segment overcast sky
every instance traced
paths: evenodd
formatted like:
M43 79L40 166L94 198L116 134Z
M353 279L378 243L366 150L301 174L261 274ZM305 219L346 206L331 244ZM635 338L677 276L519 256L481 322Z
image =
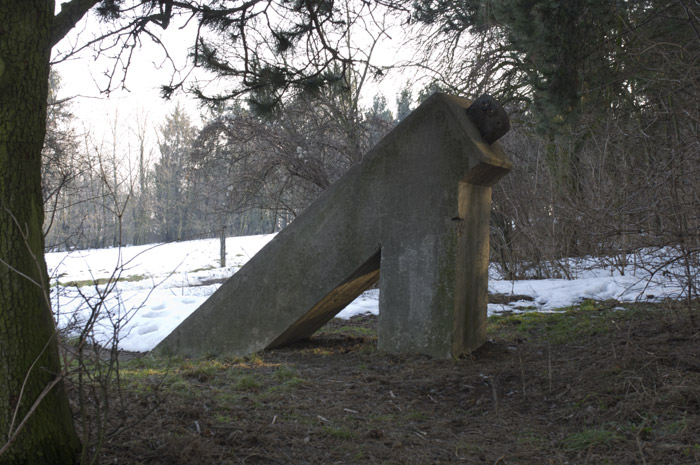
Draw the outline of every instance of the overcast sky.
M198 114L197 105L194 100L183 94L176 95L170 103L160 97L160 86L169 82L173 72L173 66L165 60L165 53L148 38L144 39L134 53L128 71L125 89L113 84L114 89L108 96L102 92L108 85L109 81L106 75L116 63L106 54L96 58L96 53L91 50L85 50L76 56L54 66L61 76L62 86L59 95L63 97L75 97L72 101L71 108L81 124L99 133L107 131L111 121L118 115L118 121L126 124L138 115L146 114L155 127L162 122L165 116L174 109L176 102L186 107L193 118ZM187 54L187 46L193 42L193 28L180 29L178 24L173 24L168 30L162 31L162 40L168 44L168 50L176 66L185 69ZM99 21L90 13L88 18L80 22L53 50L54 59L77 44L81 45L101 31ZM117 76L123 75L118 71Z
M106 74L115 62L106 55L96 58L93 50L85 50L76 57L59 63L55 67L62 79L61 97L73 97L72 110L81 125L91 130L97 139L103 134L109 134L111 122L117 117L120 126L130 125L138 117L147 116L150 126L157 128L178 103L185 108L194 121L198 121L199 111L197 101L191 97L182 93L175 94L171 101L165 101L160 96L160 86L169 82L173 72L173 65L167 61L164 52L148 38L144 38L134 54L128 70L125 90L115 86L109 97L99 91L108 85ZM167 30L159 32L177 69L187 70L187 50L194 41L196 29L193 25L183 28L184 20L175 18ZM393 72L380 84L375 83L364 90L363 105L369 106L374 95L380 92L384 94L391 110L395 111L395 95L410 77ZM54 48L54 58L77 44L82 44L100 31L99 21L93 16L80 22L69 35ZM384 65L410 58L411 52L399 44L401 28L397 25L392 31L392 40L385 40L372 63Z

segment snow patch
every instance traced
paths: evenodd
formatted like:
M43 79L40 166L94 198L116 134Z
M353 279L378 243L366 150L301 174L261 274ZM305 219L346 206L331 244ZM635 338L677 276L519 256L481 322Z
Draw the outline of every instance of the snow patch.
M113 335L113 322L120 326L120 347L125 350L144 352L152 349L217 290L221 282L230 277L275 236L261 235L227 238L227 268L219 267L219 239L214 239L151 245L45 254L52 283L59 283L52 291L52 304L60 328L66 328L76 321L87 321L92 307L99 308L103 317L96 331L99 343L108 344ZM489 292L506 295L529 296L532 300L519 299L505 304L488 304L488 315L531 311L548 312L577 304L585 299L604 300L613 299L623 303L638 300L658 300L680 296L681 288L666 274L652 282L646 272L629 266L623 276L618 270L592 266L592 261L572 261L571 268L576 279L552 279L511 281L500 279L494 269L490 270ZM379 289L373 289L365 292L338 314L337 318L348 319L356 315L379 314ZM105 280L111 277L117 281L111 293L104 300L92 284L79 289L64 286L60 283ZM121 268L121 273L113 276L114 270ZM104 292L106 284L99 287Z

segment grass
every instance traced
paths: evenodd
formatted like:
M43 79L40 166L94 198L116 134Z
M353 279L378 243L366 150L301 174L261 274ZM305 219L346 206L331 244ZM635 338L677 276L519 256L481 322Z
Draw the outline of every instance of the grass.
M214 399L216 403L222 406L227 406L234 405L240 402L242 396L237 392L233 392L229 390L221 390L214 395Z
M676 421L670 423L670 424L666 425L664 429L667 434L680 434L685 432L688 428L688 422L686 418Z
M260 390L262 386L261 382L256 375L252 374L248 374L239 377L235 382L234 386L236 390L243 391L250 391L255 392Z
M373 415L369 417L371 422L382 423L391 422L395 421L395 415L387 414L381 414L377 415Z
M277 381L282 382L286 382L297 378L297 371L294 367L288 366L281 366L274 371L273 376Z
M268 394L280 392L291 392L308 384L308 380L301 377L294 366L276 364L268 365L258 353L245 358L230 357L187 359L160 357L150 355L124 362L120 371L122 381L131 388L141 392L160 384L171 395L189 399L208 389L224 389L215 394L215 398L222 403L238 402L242 393L256 400L262 399Z
M405 414L403 418L404 421L417 422L425 421L428 420L429 416L425 413L420 411L413 411Z
M525 444L534 447L539 447L541 448L545 446L547 441L547 438L537 431L531 430L525 430L517 432L517 442L521 444Z
M243 357L221 355L190 359L145 356L120 365L125 394L132 395L133 420L139 420L145 405L159 405L159 411L128 432L130 440L110 442L110 463L123 455L145 463L153 458L155 443L163 463L176 463L184 457L192 463L215 463L235 449L235 460L272 463L562 463L700 463L699 424L700 372L695 358L700 335L685 310L658 304L625 305L626 311L617 311L618 303L585 301L573 307L549 314L528 313L488 318L489 342L467 359L443 360L411 355L390 355L377 351L374 335L377 319L334 321L309 343ZM195 421L203 433L194 431Z
M355 431L342 427L328 426L324 426L320 429L324 435L337 439L344 440L353 440L358 439L358 435Z
M273 372L272 377L278 384L270 387L269 386L268 393L285 392L293 391L309 383L307 380L299 376L296 368L285 365L278 368Z
M203 271L208 271L216 268L216 267L212 265L208 265L203 267L194 269L189 272L191 273L195 273Z
M687 447L683 449L683 455L690 458L691 457L695 458L697 464L697 457L700 456L700 444L694 444L693 446Z
M587 429L580 432L569 435L562 441L562 445L565 449L572 450L586 450L592 447L605 446L611 445L613 442L623 439L616 431L601 428L599 429Z
M597 334L604 334L614 328L614 323L634 316L635 311L630 309L623 312L618 312L610 310L614 307L614 302L597 302L590 300L586 300L579 304L571 307L563 308L551 313L543 313L529 312L511 315L498 315L490 317L488 323L488 332L495 333L507 340L532 339L536 341L547 341L553 344L564 344L581 337L593 336Z
M214 417L214 421L221 424L228 424L233 422L234 421L232 417L224 414L216 414Z
M180 395L188 398L191 397L193 389L191 383L185 380L181 379L174 379L167 387L168 393L172 395Z
M215 359L207 359L194 362L187 362L180 368L179 373L183 377L196 379L201 382L207 381L215 376L219 371L225 371L228 367L227 365Z
M459 458L473 456L478 455L482 453L484 449L481 445L462 442L458 442L454 447L454 455Z
M257 353L253 353L246 357L246 358L249 363L254 366L260 366L264 364L262 357Z
M155 378L167 378L164 382L170 392L179 393L188 397L197 389L194 383L206 383L218 386L228 386L238 393L244 392L248 395L263 396L295 391L308 385L309 380L300 375L296 367L286 364L271 366L266 364L261 354L254 353L244 357L223 356L186 360L176 357L159 357L150 355L125 362L121 369L122 379L142 388ZM566 344L585 336L604 334L624 319L633 317L641 312L632 309L624 312L611 311L613 304L584 301L578 305L552 313L527 313L490 317L488 323L489 336L511 341L530 340L534 342L545 341L552 344ZM323 329L321 334L376 338L375 326L342 325ZM404 421L424 421L429 417L421 411L409 411L402 415ZM336 351L330 348L319 347L309 350L313 355L332 356ZM375 345L368 344L360 348L360 352L370 356L377 353ZM586 439L575 436L566 442L571 446ZM372 420L380 422L386 420L387 415L379 415ZM681 423L670 429L682 429ZM234 394L229 401L238 398L239 394ZM367 365L360 365L361 369L367 370Z
M376 328L373 328L361 326L350 326L344 325L339 327L325 330L323 330L323 333L329 335L340 335L347 336L364 337L377 338L377 333Z
M136 274L123 277L113 278L114 277L106 278L99 278L95 280L91 279L87 280L76 280L63 282L59 281L57 284L53 284L53 287L76 287L97 286L104 285L115 282L135 282L144 280L148 278L146 275Z

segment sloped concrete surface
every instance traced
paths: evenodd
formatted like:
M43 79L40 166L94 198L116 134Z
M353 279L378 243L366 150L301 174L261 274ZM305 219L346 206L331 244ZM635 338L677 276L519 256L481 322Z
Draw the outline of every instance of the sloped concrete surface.
M491 186L512 168L497 142L487 145L466 113L471 101L436 92L422 104L349 171L271 241L158 346L160 350L189 356L228 353L245 355L310 336L371 285L380 280L379 348L389 352L420 353L449 358L474 349L484 342L487 300L488 234Z

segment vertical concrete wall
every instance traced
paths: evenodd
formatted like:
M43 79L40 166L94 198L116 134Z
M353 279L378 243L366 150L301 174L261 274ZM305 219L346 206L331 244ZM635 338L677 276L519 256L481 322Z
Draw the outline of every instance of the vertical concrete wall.
M471 101L436 93L412 113L371 151L253 258L159 345L160 349L180 354L227 353L245 354L308 337L378 279L380 284L379 348L389 352L421 353L448 358L473 350L484 342L487 299L488 233L491 186L512 167L497 143L486 144L466 113Z

